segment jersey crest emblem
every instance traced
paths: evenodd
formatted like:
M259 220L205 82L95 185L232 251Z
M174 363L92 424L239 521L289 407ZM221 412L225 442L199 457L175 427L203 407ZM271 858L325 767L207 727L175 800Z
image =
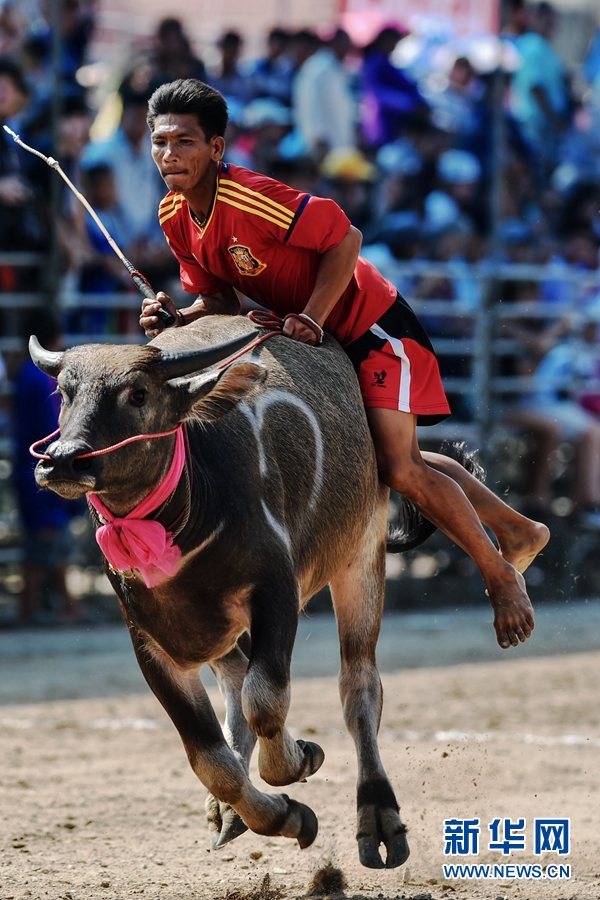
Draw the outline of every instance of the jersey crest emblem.
M266 269L267 265L256 258L249 247L238 244L227 247L237 268L242 275L251 276L256 276Z

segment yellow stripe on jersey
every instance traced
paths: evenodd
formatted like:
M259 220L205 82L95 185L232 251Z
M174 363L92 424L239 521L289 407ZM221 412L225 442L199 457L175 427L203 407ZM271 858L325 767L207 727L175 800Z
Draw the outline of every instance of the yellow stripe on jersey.
M165 208L172 206L174 203L183 198L183 195L180 193L175 193L171 195L167 195L160 201L159 208Z
M167 196L161 201L159 205L159 209L158 213L160 217L173 208L176 203L183 200L183 195L178 193L177 193L172 196Z
M245 208L249 208L253 210L258 214L261 212L270 216L285 229L289 228L294 215L290 212L289 216L285 216L264 203L259 202L253 198L242 195L235 191L219 186L218 199L230 198L232 202L236 202L242 204Z
M219 185L235 190L243 194L249 195L244 199L248 201L252 198L265 204L269 205L274 213L280 214L291 221L295 215L288 208L261 193L248 188L230 179L220 178Z
M183 203L181 202L175 206L165 214L159 217L159 224L161 225L168 220L177 214L182 207Z
M279 219L258 209L235 201L234 199L230 198L220 192L217 196L217 200L239 209L253 214L273 223L283 229L287 230L289 226L289 222L284 223Z

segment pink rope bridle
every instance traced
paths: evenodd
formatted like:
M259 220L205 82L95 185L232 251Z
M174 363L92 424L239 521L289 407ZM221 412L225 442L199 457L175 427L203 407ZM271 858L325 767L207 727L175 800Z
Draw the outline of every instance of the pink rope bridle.
M133 442L146 439L159 438L169 436L176 433L178 426L171 430L159 433L151 433L132 436L106 448L77 455L77 459L81 459L100 456L116 450ZM49 460L53 458L45 453L37 453L36 448L41 445L47 443L60 434L60 428L49 435L33 443L29 449L30 454L37 459Z
M136 441L165 437L177 433L173 458L165 479L153 489L147 497L124 517L115 517L95 493L88 494L89 501L106 522L96 532L96 539L111 568L115 571L123 573L128 569L138 569L147 587L152 588L178 572L182 551L173 542L173 535L158 521L145 518L159 507L177 486L185 461L182 424L165 432L134 435L108 447L76 455L78 460L107 454ZM269 329L266 334L260 335L239 351L217 364L215 368L222 369L269 338L282 333L285 320L273 313L254 311L248 317L261 327ZM38 447L51 441L61 433L59 427L50 435L33 443L29 449L30 454L39 460L52 460L51 455L37 451ZM291 314L285 318L297 318L313 330L319 340L323 336L317 333L318 325L314 327L299 316Z

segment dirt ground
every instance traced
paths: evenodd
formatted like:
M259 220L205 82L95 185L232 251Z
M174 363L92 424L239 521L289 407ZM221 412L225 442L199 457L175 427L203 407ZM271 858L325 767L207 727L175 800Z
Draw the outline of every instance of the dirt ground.
M600 766L600 652L396 672L384 675L385 703L380 742L385 763L396 789L412 847L409 862L399 870L366 870L358 862L354 837L356 763L353 748L342 721L334 678L295 680L289 722L293 735L319 741L327 753L323 768L305 784L292 786L288 793L314 807L321 827L315 845L303 852L290 840L245 834L219 852L209 852L203 810L205 792L190 771L176 732L153 697L145 695L0 707L0 900L88 900L138 897L142 900L212 900L216 898L291 900L306 896L313 874L329 861L345 873L347 898L506 898L551 900L600 898ZM533 818L571 818L571 855L544 854L541 863L569 863L573 872L570 881L445 881L443 862L540 863L532 853ZM483 847L478 857L444 858L443 819L480 817ZM487 824L497 817L526 818L527 849L507 856L487 848ZM220 712L222 703L211 693Z

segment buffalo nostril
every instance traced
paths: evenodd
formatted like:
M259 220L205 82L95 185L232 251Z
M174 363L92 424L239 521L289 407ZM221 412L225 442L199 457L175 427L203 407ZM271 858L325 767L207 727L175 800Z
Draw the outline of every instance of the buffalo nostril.
M72 461L72 466L75 471L88 471L91 467L91 460L88 458L81 458L77 457Z

